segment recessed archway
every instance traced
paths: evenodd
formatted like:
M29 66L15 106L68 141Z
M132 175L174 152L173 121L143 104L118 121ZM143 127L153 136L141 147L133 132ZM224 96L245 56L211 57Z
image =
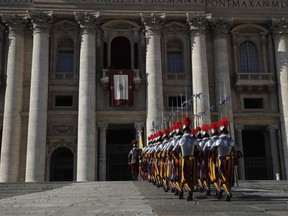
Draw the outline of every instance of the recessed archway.
M73 172L74 156L71 150L67 148L63 147L57 149L52 153L50 161L50 181L73 181Z

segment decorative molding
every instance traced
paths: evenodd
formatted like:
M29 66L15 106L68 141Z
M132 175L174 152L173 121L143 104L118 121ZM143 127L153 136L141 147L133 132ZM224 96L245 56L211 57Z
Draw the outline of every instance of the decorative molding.
M53 18L53 12L51 11L45 12L39 11L28 11L27 14L28 18L30 19L32 23L33 33L41 33L46 32L46 33L50 31Z
M99 129L100 127L100 130L106 130L108 127L108 123L106 122L98 122L97 125Z
M47 154L50 155L57 149L60 148L66 148L70 149L73 153L75 156L77 152L77 144L73 141L68 140L70 141L68 141L64 139L61 139L57 141L51 141L51 140L47 142Z
M144 122L134 122L134 128L138 131L143 129L144 127Z
M17 35L20 35L24 33L24 30L29 21L27 18L27 16L23 17L17 16L19 15L11 14L3 14L1 15L3 23L8 27L9 31L9 37Z
M188 28L184 25L178 22L172 22L164 26L163 27L163 31L173 34L176 34L180 32L185 32L187 29Z
M271 28L272 34L275 40L275 44L278 44L281 38L287 38L288 34L288 21L286 17L281 17L283 18L274 18L272 19L272 23Z
M55 31L64 33L65 34L71 34L69 33L73 34L76 33L79 29L79 28L76 23L73 23L69 21L65 20L61 21L55 24L53 28L54 28Z
M100 25L100 12L74 12L75 18L75 19L80 26L81 29L86 30L96 30Z
M163 25L166 20L166 15L165 13L159 14L152 13L150 14L146 14L140 13L142 23L144 24L145 28L145 33L146 37L148 37L155 34L160 34L161 30L161 29Z
M234 124L235 129L237 132L241 132L244 128L244 125L242 124Z
M191 14L187 13L186 16L186 20L189 26L190 30L191 36L194 36L198 34L206 34L206 32L209 27L209 22L211 19L211 14L200 14L194 15L196 14Z
M211 27L213 31L213 34L215 38L222 38L226 39L228 36L232 27L233 23L233 19L217 18L219 19L211 19Z
M279 125L277 124L270 124L266 126L266 130L269 131L273 132L274 131L275 132L279 127Z

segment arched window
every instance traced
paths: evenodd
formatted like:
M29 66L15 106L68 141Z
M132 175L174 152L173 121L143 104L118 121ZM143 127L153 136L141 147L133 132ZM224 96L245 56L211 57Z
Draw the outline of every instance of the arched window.
M50 163L50 181L73 181L73 170L74 160L74 156L71 150L67 148L63 147L60 147L53 152L51 156Z
M60 39L57 44L58 53L58 61L57 72L63 73L67 73L68 72L73 73L74 71L74 44L72 39L68 37L64 37Z
M113 39L111 43L111 68L114 69L131 69L131 44L128 38L124 37L117 37Z
M181 42L176 40L172 40L167 43L167 72L170 73L183 73L183 47Z
M241 43L239 48L240 66L240 73L258 73L259 71L259 67L258 50L256 46L253 42L249 41L246 41Z

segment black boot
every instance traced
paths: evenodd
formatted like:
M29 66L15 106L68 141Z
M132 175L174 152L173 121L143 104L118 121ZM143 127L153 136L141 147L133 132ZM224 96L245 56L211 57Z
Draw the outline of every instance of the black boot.
M192 201L193 199L193 193L194 192L190 191L188 193L187 201Z
M211 190L209 189L207 190L206 191L206 195L209 196L211 195Z
M184 193L183 191L180 191L179 195L179 199L183 199Z
M222 198L223 191L221 190L220 190L217 195L217 198L220 199Z
M175 196L179 195L179 193L178 189L175 189L175 193L174 194Z
M231 201L232 195L231 193L226 196L226 201L229 201L227 202Z

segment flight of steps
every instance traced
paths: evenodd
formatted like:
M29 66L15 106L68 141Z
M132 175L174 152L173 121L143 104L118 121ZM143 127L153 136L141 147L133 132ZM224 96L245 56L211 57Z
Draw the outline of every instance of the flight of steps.
M72 184L72 182L23 182L19 183L0 183L0 199L3 199L15 196L23 195L32 193L41 192L49 190L51 190Z

